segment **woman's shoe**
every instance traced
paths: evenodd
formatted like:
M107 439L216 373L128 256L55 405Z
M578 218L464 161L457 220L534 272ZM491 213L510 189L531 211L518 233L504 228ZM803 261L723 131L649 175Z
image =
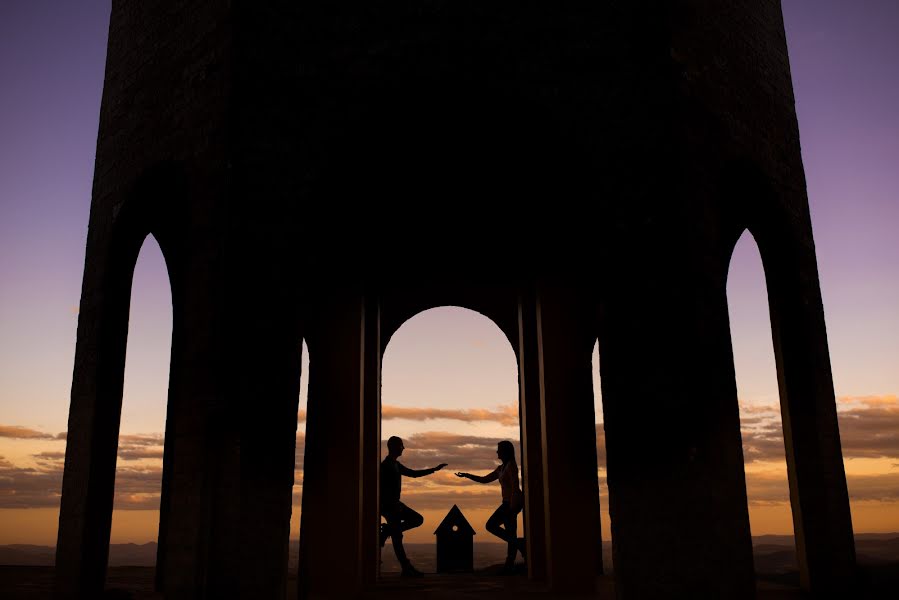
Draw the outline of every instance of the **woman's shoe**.
M505 563L500 572L500 575L506 576L515 575L515 568L514 557L512 558L507 558Z

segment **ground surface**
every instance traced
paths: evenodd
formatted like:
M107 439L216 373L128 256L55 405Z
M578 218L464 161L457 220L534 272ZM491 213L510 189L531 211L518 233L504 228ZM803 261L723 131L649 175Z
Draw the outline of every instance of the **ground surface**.
M505 548L497 544L475 544L474 553L475 572L466 574L435 574L435 549L433 544L407 544L408 556L427 577L411 580L399 578L399 567L389 543L382 552L381 579L377 585L362 595L365 600L422 599L552 598L540 584L527 579L523 564L519 564L517 576L499 576L499 567L504 557ZM49 598L52 590L54 548L20 545L0 547L0 562L16 562L14 566L0 566L0 600L33 600ZM851 595L852 599L896 599L899 588L899 535L895 534L857 535L856 544L860 574L857 591ZM800 591L791 536L763 536L754 540L754 557L758 578L758 596L760 600L787 600L807 597ZM161 600L162 596L153 592L155 544L111 546L106 599ZM597 593L589 597L606 600L614 598L614 575L597 577ZM288 585L288 599L296 599L296 575L292 571ZM604 543L605 568L611 573L611 547ZM292 543L290 564L296 564L296 543Z
M497 576L494 570L489 569L472 574L442 575L430 574L421 579L411 580L401 579L398 574L385 574L377 586L362 595L365 600L462 599L473 600L503 598L560 598L556 595L550 596L540 585L530 581L524 576ZM49 598L52 587L53 567L0 566L0 598L7 600L35 600ZM111 567L108 580L107 600L161 600L164 596L153 593L153 567ZM894 598L899 585L899 564L862 568L863 578L857 593L852 594L852 598L867 599ZM785 600L807 598L797 587L759 579L758 600ZM587 597L605 600L614 598L614 581L612 576L597 577L597 593ZM295 599L296 578L290 577L288 598Z

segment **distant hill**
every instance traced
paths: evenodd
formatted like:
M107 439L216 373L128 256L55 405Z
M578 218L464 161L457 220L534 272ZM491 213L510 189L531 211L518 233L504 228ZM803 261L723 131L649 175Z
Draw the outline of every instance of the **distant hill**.
M0 546L0 564L5 565L34 566L53 566L55 562L55 547L17 544ZM126 566L153 567L156 562L157 543L153 542L143 544L110 544L109 566L113 567Z
M34 566L52 566L55 562L55 547L18 544L10 545L0 546L0 564L7 565Z

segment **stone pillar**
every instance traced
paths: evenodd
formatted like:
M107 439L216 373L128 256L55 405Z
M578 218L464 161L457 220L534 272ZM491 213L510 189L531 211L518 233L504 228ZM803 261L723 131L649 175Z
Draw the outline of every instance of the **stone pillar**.
M759 244L766 270L774 346L780 392L782 417L797 552L802 586L817 595L849 590L855 577L855 548L841 446L822 302L810 226L805 226L807 243L801 243L787 233L786 240L768 240L762 235Z
M227 458L219 446L225 427L221 425L226 382L223 378L221 320L224 310L221 296L220 255L215 240L194 233L182 233L181 239L170 239L164 235L156 236L163 250L174 248L167 256L173 299L173 320L168 403L167 407L162 490L156 572L156 588L172 597L196 596L213 576L210 554L216 502L237 491L214 489L219 465ZM223 185L211 177L192 181L193 190L202 190L214 199L224 193Z
M542 386L538 350L536 299L534 291L530 290L521 296L518 307L519 345L519 401L522 453L523 492L525 496L524 525L527 548L528 575L531 579L542 580L546 578L546 528L543 491L543 459L541 413L542 396L541 392Z
M215 437L208 422L209 407L215 404L220 386L217 367L215 338L212 334L215 305L195 302L207 292L200 282L189 283L185 277L182 285L173 280L173 328L169 391L166 424L163 474L156 572L156 588L173 596L195 594L203 585L199 576L206 568L211 526L211 476L216 455L212 444Z
M364 366L364 392L362 418L362 495L361 540L362 546L361 563L363 585L373 585L377 580L381 550L379 542L379 526L380 522L379 503L380 446L381 430L380 416L381 410L381 364L380 311L378 299L370 296L365 299Z
M596 451L591 369L592 333L575 291L544 284L538 291L536 309L538 359L540 365L542 396L541 409L544 507L546 518L546 574L551 589L558 593L589 593L594 590L598 548L600 540Z
M283 319L262 317L253 321L255 335L249 335L233 350L241 358L230 395L235 409L234 418L239 420L240 443L239 460L240 475L238 548L240 598L282 598L286 596L289 532L296 449L296 436L301 354L301 342L296 321L285 314ZM232 528L223 523L217 523L224 531ZM274 310L275 315L284 314Z
M347 293L319 305L311 316L313 327L307 340L310 352L309 394L298 583L299 598L342 598L354 596L361 589L362 573L362 481L364 476L362 466L363 432L365 322L362 294Z
M616 590L619 598L698 597L753 598L755 588L739 419L724 281L707 280L683 259L684 246L660 244L669 254L646 252L645 261L617 272L606 288L600 335L603 365L603 399Z
M86 262L95 268L85 270L79 316L76 356L70 406L56 557L55 594L57 598L100 597L105 582L113 504L117 451L133 269L144 236L124 226L113 232L114 218L94 215L90 228Z

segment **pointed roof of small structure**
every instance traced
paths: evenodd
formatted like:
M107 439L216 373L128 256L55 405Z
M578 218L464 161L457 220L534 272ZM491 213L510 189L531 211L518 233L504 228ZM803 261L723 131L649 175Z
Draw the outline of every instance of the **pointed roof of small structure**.
M458 506L454 504L433 534L443 533L441 532L454 533L460 531L469 533L474 536L476 533L462 513ZM458 527L454 532L453 528L454 526Z

